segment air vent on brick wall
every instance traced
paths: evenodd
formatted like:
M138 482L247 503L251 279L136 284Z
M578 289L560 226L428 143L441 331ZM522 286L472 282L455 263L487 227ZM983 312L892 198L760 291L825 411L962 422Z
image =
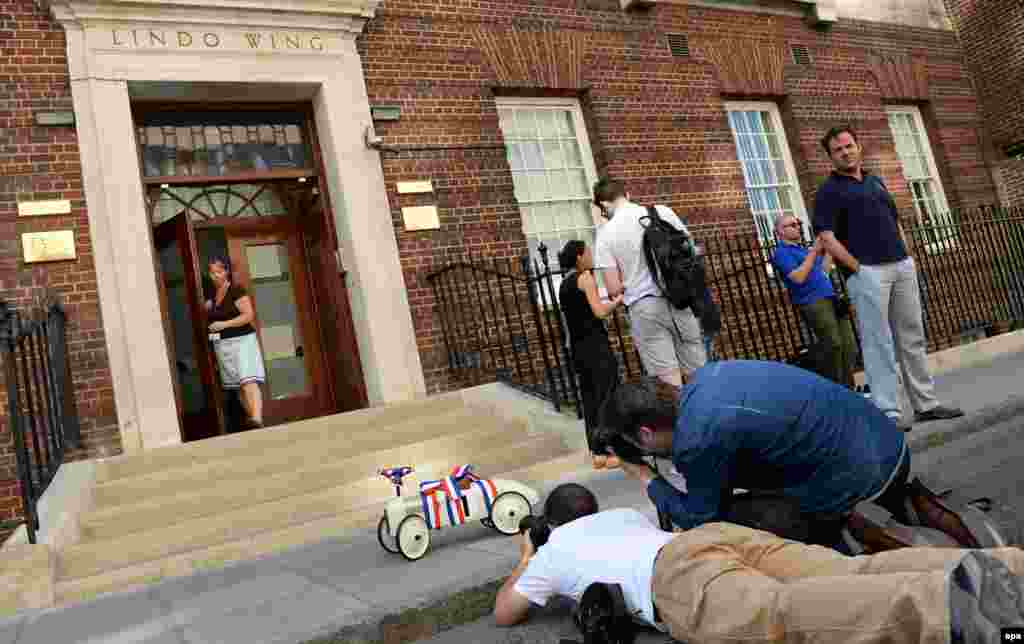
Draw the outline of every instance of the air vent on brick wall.
M667 38L671 53L675 57L689 57L690 53L687 34L667 34Z
M811 63L810 53L807 47L803 45L796 44L791 47L794 62L799 65L810 65Z

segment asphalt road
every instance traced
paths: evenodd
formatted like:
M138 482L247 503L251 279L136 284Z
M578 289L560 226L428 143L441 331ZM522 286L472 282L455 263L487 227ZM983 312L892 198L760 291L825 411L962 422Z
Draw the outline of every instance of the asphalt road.
M1000 519L1013 534L1016 543L1022 543L1017 535L1024 535L1024 418L996 425L947 444L913 455L913 472L937 491L951 486L961 498L970 499L985 496L993 498ZM490 616L425 640L431 644L470 644L480 642L492 642L502 644L561 644L565 641L581 640L569 617L568 609L564 604L536 613L526 625L510 628L496 628ZM629 482L618 479L607 479L591 484L605 508L628 506L637 507L653 518L654 512L644 498ZM636 644L648 644L672 642L667 636L651 632L641 634Z
M969 499L985 496L993 498L997 507L993 512L1011 533L1010 538L1016 543L1022 543L1024 534L1024 439L1024 418L1018 418L963 437L948 444L913 455L913 468L932 489L951 488L964 498Z

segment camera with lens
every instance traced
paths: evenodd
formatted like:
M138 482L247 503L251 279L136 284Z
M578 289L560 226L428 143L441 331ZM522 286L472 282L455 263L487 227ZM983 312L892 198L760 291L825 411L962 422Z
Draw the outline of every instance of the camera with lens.
M519 526L520 533L528 533L535 551L545 544L550 536L551 532L551 527L544 518L531 515L527 515L521 519Z
M605 426L598 426L592 431L590 443L592 453L609 455L613 453L623 461L635 464L645 464L645 453L638 447L625 439L621 431Z

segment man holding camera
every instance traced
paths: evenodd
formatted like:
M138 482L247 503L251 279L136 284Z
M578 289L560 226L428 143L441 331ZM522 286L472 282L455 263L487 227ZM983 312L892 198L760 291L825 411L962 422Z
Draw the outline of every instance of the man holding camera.
M834 261L824 248L823 240L817 239L809 249L802 246L801 224L797 216L783 215L776 220L775 232L779 242L772 256L772 264L780 273L791 300L815 335L821 355L820 373L835 382L854 389L853 366L858 351L849 316L849 302L835 293L829 274Z
M979 546L963 522L916 479L908 483L911 457L903 434L892 420L863 396L806 370L778 362L758 361L721 361L699 369L688 384L678 389L651 378L620 386L604 404L595 436L594 451L609 448L620 457L625 474L642 482L658 510L670 516L675 525L685 529L722 519L735 488L777 493L796 502L814 526L813 543L836 546L847 514L859 503L872 500L906 523L910 511L925 525L943 531L965 547ZM686 493L667 483L631 452L668 458L687 479Z
M1014 548L966 551L952 548L905 548L876 555L848 558L831 550L783 539L769 533L729 523L709 523L682 533L662 532L636 510L624 508L598 512L598 501L588 489L575 483L556 486L545 502L545 513L521 540L521 560L495 597L495 619L498 626L510 626L528 619L530 604L543 606L556 594L581 602L578 622L589 642L622 642L633 620L668 632L674 639L692 644L814 642L899 644L948 642L970 644L998 641L1000 627L1024 625L1024 590L1019 577L1024 571L1024 551ZM611 597L616 607L587 606L589 597ZM594 612L603 611L609 619L593 620Z

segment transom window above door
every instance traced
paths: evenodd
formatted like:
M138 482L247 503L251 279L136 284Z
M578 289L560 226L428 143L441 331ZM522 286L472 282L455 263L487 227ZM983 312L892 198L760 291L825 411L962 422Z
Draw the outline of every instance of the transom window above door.
M157 180L173 178L254 175L313 170L313 157L304 113L298 112L275 111L253 112L204 111L188 112L166 111L146 111L136 115L136 135L144 178Z
M567 240L580 239L592 246L594 239L594 225L591 213L591 188L596 179L596 172L579 103L576 99L508 98L497 98L499 119L509 165L511 169L515 194L520 210L531 258L537 258L536 252L542 241L548 248L550 257L554 258Z
M726 106L730 128L732 132L743 174L748 202L761 243L770 243L774 238L774 226L777 218L786 215L796 215L807 227L808 223L805 207L778 108L774 103L750 102L728 102Z
M300 179L296 181L266 182L254 184L243 183L194 185L153 185L148 188L146 195L152 225L156 226L186 211L190 220L197 223L221 218L240 218L269 217L302 214L318 192L315 182Z

